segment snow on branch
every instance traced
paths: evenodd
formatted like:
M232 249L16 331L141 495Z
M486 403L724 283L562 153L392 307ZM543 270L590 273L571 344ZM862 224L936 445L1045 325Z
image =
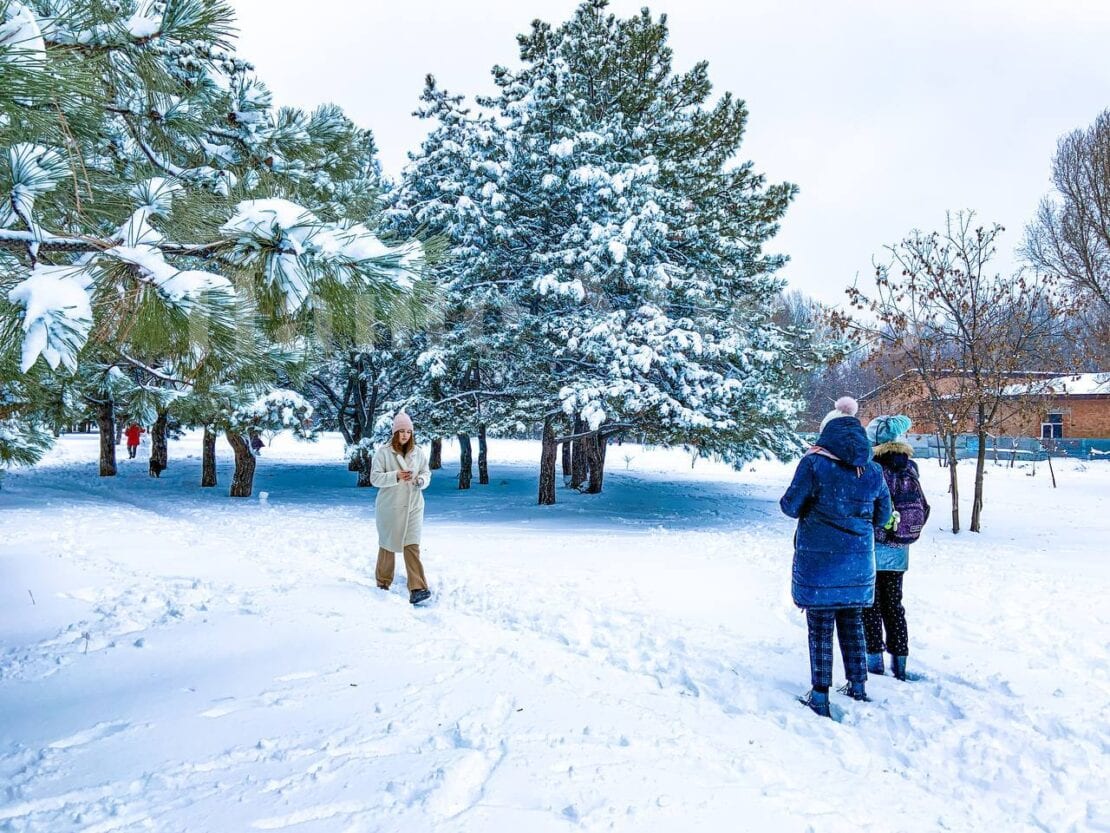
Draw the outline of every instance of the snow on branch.
M316 439L311 420L314 409L299 393L285 389L273 389L249 405L238 408L230 413L228 422L231 429L243 433L253 430L278 430L291 429L295 435L303 439Z
M315 275L323 268L345 283L357 277L384 277L398 291L412 290L415 277L423 266L424 255L422 246L414 240L400 247L388 247L363 224L345 225L323 222L307 209L288 200L273 198L240 202L233 216L222 226L221 231L233 238L234 246L228 258L240 265L264 264L266 280L283 294L288 311L295 312L307 305L313 289Z
M165 261L163 254L154 246L140 244L135 246L116 246L104 252L104 258L112 258L136 266L142 278L153 285L168 303L186 308L201 295L207 292L223 292L230 295L233 291L230 282L224 277L214 273L196 270L180 270Z
M9 197L0 208L0 228L7 228L18 218L34 232L33 211L35 199L53 190L69 172L68 166L63 156L57 150L30 143L18 143L8 148L7 161L12 185Z
M25 67L41 66L45 61L45 42L34 14L21 2L8 2L0 15L0 62L8 62Z
M73 372L77 369L77 356L87 339L92 322L92 313L88 291L91 281L85 266L45 266L38 263L32 270L30 276L9 291L8 301L23 308L22 327L24 334L21 361L21 371L26 373L41 355L53 370L61 364Z
M167 33L166 17L153 3L147 2L138 4L134 12L127 18L119 17L108 22L76 30L67 27L64 14L43 21L42 34L49 44L59 46L72 46L102 49L110 49L142 44ZM173 9L167 8L166 14L170 13Z
M0 419L0 467L8 467L14 465L33 465L52 444L52 437L49 431L39 425L12 418Z

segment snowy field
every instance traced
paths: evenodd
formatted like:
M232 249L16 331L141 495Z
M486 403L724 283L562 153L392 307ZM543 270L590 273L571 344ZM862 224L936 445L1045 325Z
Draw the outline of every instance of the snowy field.
M356 489L333 436L311 446L280 438L261 457L254 499L231 501L229 457L221 457L220 488L200 490L199 438L170 443L171 467L159 481L146 476L146 460L122 460L115 480L96 477L96 437L66 436L44 464L6 477L0 499L0 831L258 831L638 831L1110 831L1110 461L1057 463L1058 490L1044 469L989 467L985 534L949 534L945 474L930 460L921 466L935 512L906 578L913 683L871 677L869 705L835 695L840 721L819 719L793 699L809 688L804 620L788 596L792 525L776 507L793 467L765 462L738 473L676 452L612 446L604 495L561 493L556 507L535 507L536 444L492 442L492 485L457 492L452 458L430 486L423 553L435 604L413 610L401 579L389 594L374 588L373 491ZM970 497L972 466L966 465L962 485Z

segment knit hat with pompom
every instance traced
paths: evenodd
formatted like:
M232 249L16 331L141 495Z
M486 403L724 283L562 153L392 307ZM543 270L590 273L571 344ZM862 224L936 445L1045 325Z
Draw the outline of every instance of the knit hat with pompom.
M855 417L858 411L858 404L856 400L848 396L844 396L837 400L834 405L834 409L827 414L822 421L820 427L822 431L831 420L846 417Z
M895 442L905 442L907 433L912 426L912 421L908 416L901 414L897 415L884 415L877 417L870 422L866 429L869 440L876 445L880 445Z

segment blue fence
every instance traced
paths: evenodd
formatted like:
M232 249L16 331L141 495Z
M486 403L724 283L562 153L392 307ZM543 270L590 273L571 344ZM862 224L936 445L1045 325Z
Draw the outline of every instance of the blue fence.
M1071 438L1042 441L1034 438L988 437L986 454L989 459L1007 459L1044 460L1050 457L1110 461L1110 439ZM924 435L913 435L910 439L917 457L934 458L944 455L943 448L938 448L937 438ZM980 448L977 435L961 435L957 440L957 459L964 459L976 457Z
M1105 460L1110 464L1110 439L1094 439L1080 438L1049 440L1021 437L988 437L986 454L988 459L1008 460L1012 459L1044 461L1048 457L1093 460ZM937 435L909 434L906 439L914 450L914 457L921 459L935 459L946 456L943 447L938 445ZM977 457L979 444L977 435L965 434L956 437L956 454L959 461ZM815 443L818 435L813 432L800 435L807 443Z

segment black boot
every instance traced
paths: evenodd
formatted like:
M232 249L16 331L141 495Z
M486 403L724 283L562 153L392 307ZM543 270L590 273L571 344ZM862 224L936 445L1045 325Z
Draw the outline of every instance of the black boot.
M829 702L828 692L812 689L806 696L798 698L800 702L822 717L831 718L831 712Z
M842 693L855 700L865 702L871 702L871 698L866 694L865 687L865 683L861 682L850 682L838 690Z
M410 604L417 605L429 599L431 595L430 591L426 589L415 589L410 592Z

